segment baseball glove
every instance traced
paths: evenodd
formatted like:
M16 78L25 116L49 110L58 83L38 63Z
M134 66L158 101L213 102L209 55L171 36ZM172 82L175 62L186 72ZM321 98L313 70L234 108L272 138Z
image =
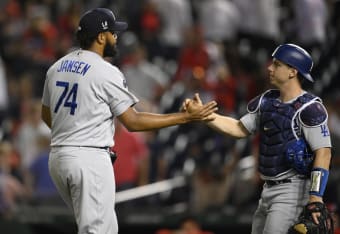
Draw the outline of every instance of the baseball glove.
M332 218L327 208L323 203L319 202L314 202L307 204L304 208L301 214L300 214L298 222L293 225L289 230L288 234L332 234L334 233L333 222ZM312 213L316 213L314 212L318 212L320 213L320 217L318 218L319 222L319 224L314 223L312 216Z

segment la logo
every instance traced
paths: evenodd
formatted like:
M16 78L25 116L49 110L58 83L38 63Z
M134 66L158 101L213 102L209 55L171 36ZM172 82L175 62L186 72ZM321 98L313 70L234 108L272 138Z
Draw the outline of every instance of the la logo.
M102 26L103 30L109 29L108 28L108 23L109 22L106 21L102 22Z

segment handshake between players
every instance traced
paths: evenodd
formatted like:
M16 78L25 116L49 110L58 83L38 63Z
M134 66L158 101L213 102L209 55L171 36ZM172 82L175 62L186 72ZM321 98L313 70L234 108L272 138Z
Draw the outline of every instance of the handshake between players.
M200 109L203 105L203 104L198 93L195 93L193 99L188 99L190 98L185 99L180 109L183 113L184 112L192 113ZM210 121L214 119L213 114L212 114L203 120L207 121Z

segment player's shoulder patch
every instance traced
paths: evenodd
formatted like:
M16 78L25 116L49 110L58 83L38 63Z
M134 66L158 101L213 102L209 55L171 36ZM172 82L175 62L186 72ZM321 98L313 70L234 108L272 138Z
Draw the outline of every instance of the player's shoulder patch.
M250 113L254 113L258 111L262 102L266 100L268 98L276 98L279 96L279 92L278 90L270 89L260 95L257 96L250 101L249 102L247 106L247 111Z
M300 112L299 117L301 121L301 123L305 125L306 126L315 127L320 125L326 122L327 121L328 115L326 110L323 104L319 101L315 101L309 105Z

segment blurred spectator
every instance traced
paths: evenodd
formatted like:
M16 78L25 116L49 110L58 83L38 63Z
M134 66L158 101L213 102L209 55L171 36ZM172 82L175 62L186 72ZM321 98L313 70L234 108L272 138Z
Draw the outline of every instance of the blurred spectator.
M131 31L123 34L121 39L125 41L125 44L131 40L130 44L125 46L125 52L123 60L121 67L122 71L126 78L129 89L133 91L140 100L137 106L143 110L146 111L154 110L158 106L159 100L167 86L169 82L169 78L168 74L164 72L156 65L152 63L147 60L147 52L144 46L140 43L135 35Z
M204 39L215 42L222 43L224 44L227 59L231 54L236 53L237 48L237 44L236 42L239 30L239 26L241 18L239 10L231 0L200 0L196 3L198 15L198 21L202 28Z
M7 113L8 103L9 99L7 89L8 91L6 72L4 64L2 60L2 58L0 58L0 140L1 140L4 133L2 131L1 125L4 118L6 117Z
M116 4L120 5L119 10L117 11L121 12L121 16L125 18L129 25L128 29L134 32L138 35L140 35L141 28L141 17L143 10L144 5L148 0L138 0L140 1L132 0L115 0L117 1L111 0L107 0L107 2L115 3ZM114 8L110 7L108 8L110 8L114 10Z
M159 35L159 39L161 43L162 49L162 53L163 57L167 60L177 60L179 53L180 48L183 46L184 40L184 32L192 26L193 22L192 12L191 5L189 0L151 0L156 6L158 12L161 18L162 27Z
M25 197L26 191L22 183L15 177L11 173L11 161L13 153L13 145L9 142L2 141L0 144L0 218L3 218L7 219L12 218L16 211L18 199Z
M228 204L230 199L231 191L234 181L233 174L240 158L248 152L245 152L247 140L243 140L237 143L234 139L225 139L220 133L211 134L206 126L192 126L185 131L188 136L188 145L184 153L186 160L183 167L188 167L188 162L191 162L193 168L190 173L190 188L191 186L189 201L190 207L190 211L195 214L202 214L210 209L215 209Z
M146 144L143 139L141 133L132 133L128 131L124 126L117 122L116 125L115 135L114 137L115 145L113 149L117 154L117 159L114 164L114 168L116 184L116 190L119 191L131 188L149 183L149 151Z
M340 219L338 205L334 203L331 203L327 202L326 205L327 208L330 213L331 216L333 220L334 233L331 234L340 234Z
M236 6L234 2L230 0L208 0L198 1L194 1L197 10L197 14L198 22L201 25L204 37L204 39L212 42L219 43L223 45L223 56L225 60L230 61L236 60L235 56L239 55L238 54L238 41L237 41L240 29L241 19L241 15L239 10Z
M250 101L252 97L257 95L262 92L267 85L265 73L264 68L267 66L261 66L257 60L253 57L246 56L242 56L238 58L237 57L236 62L228 60L229 67L231 72L232 76L234 76L237 83L237 88L236 97L234 97L236 101L236 107L235 114L243 114L244 112L245 105Z
M58 39L58 31L54 24L50 20L50 12L46 5L38 4L34 1L28 3L26 7L26 13L28 17L29 23L28 27L24 33L24 44L25 56L29 59L34 63L39 64L44 64L48 65L53 62L56 58L56 53L55 49L57 45Z
M157 230L155 234L213 234L213 232L207 231L204 230L198 220L192 216L193 217L189 216L184 218L180 221L179 227L176 229L161 229Z
M193 74L193 77L199 80L203 80L206 76L206 72L210 64L210 59L206 45L206 43L203 39L202 30L199 26L193 26L186 31L184 35L185 40L183 45L180 50L179 55L178 62L177 60L178 65L176 73L174 79L175 82L180 80L184 80L190 78Z
M64 55L65 55L75 42L74 39L74 33L76 29L80 16L82 9L81 10L81 5L79 2L73 1L67 6L66 11L61 14L57 16L57 20L56 24L58 28L59 32L59 39L57 44L56 57L58 58Z
M338 91L337 93L331 95L325 100L325 104L328 109L328 121L330 132L332 139L332 151L331 172L329 176L329 180L326 191L325 195L328 202L332 202L336 204L340 205L340 183L339 185L340 177L340 108L339 110L340 98Z
M316 81L314 86L313 86L315 93L326 96L330 93L337 93L340 86L340 82L337 78L340 74L340 68L338 65L340 61L340 44L338 43L340 39L340 14L337 12L340 12L340 1L327 1L328 5L328 9L330 16L326 26L327 38L325 42L321 47L321 50L317 48L313 56L317 57L319 51L322 54L317 59L318 62L315 65L315 69L316 68L314 77L319 77Z
M78 25L79 18L82 11L81 3L75 1L71 1L69 5L67 7L62 13L62 14L58 16L57 21L58 28L60 32L60 33L64 38L64 36L69 37L73 37L76 29Z
M339 211L336 211L333 217L334 221L334 234L340 234L340 216Z
M40 152L38 141L41 136L50 137L50 130L45 123L41 120L41 104L40 100L31 99L27 101L27 110L22 111L22 122L19 128L15 139L16 139L15 145L19 153L21 160L21 167L24 174L26 174L31 166L33 162L38 156Z
M238 58L230 54L226 57L225 46L221 43L211 42L207 42L206 47L209 57L210 62L205 75L204 82L205 89L210 91L214 95L213 99L216 100L219 105L220 112L237 113L237 106L248 100L256 87L255 82L249 73L249 76L245 69L246 63L242 61L242 68L238 61Z
M140 35L141 41L144 45L147 50L148 57L147 55L148 60L152 61L156 57L162 57L161 45L160 40L158 36L162 28L162 24L160 16L157 10L156 4L151 0L146 0L142 6L140 14Z
M216 82L213 83L208 85L208 87L215 96L214 99L219 105L220 111L224 112L233 113L235 112L236 108L237 86L237 81L235 77L230 73L230 71L229 67L225 64L221 64L220 66L216 68L216 75L215 73L216 78Z
M13 72L17 69L20 70L26 64L22 64L17 61L22 61L19 55L23 56L22 55L23 51L22 50L22 38L23 32L27 26L27 19L26 19L20 4L18 0L10 0L6 2L4 7L0 9L1 13L0 19L1 27L0 41L2 42L0 46L3 57L9 67L9 71Z
M59 195L49 173L48 162L49 153L50 149L50 137L45 135L37 136L38 154L31 164L28 171L27 176L30 178L27 178L31 200L35 204L65 204L61 200Z
M44 75L47 68L57 59L58 49L58 45L61 45L62 40L59 39L59 32L55 24L51 19L51 12L48 4L38 1L28 1L25 5L25 11L28 23L28 24L22 35L21 49L26 52L21 55L33 75L32 78L34 90L37 97L41 95L43 88ZM20 72L27 72L26 68Z
M30 101L33 99L34 93L34 87L32 79L32 75L28 72L17 76L19 77L8 76L8 94L10 98L9 100L8 113L7 125L9 137L16 141L17 133L19 129L22 122L26 115Z
M226 205L230 197L233 179L232 175L239 157L239 156L234 147L233 147L224 156L222 152L211 152L209 155L209 161L202 158L207 155L202 155L201 157L202 162L199 163L193 173L192 177L192 187L190 203L190 208L194 213L201 214L210 209L215 209L220 207Z
M298 44L304 48L308 51L310 51L314 61L317 63L320 56L321 51L327 39L327 23L329 19L329 14L327 5L327 1L321 0L292 0L294 14L293 23L295 27L293 34L296 35L296 38L291 38ZM303 11L300 9L304 9Z
M281 15L280 8L280 0L259 0L255 1L249 0L237 0L233 1L239 10L241 16L245 16L240 20L239 41L240 39L240 53L247 54L251 52L255 53L251 56L257 56L257 60L258 59L263 63L269 55L274 49L279 41L280 37L280 19Z

